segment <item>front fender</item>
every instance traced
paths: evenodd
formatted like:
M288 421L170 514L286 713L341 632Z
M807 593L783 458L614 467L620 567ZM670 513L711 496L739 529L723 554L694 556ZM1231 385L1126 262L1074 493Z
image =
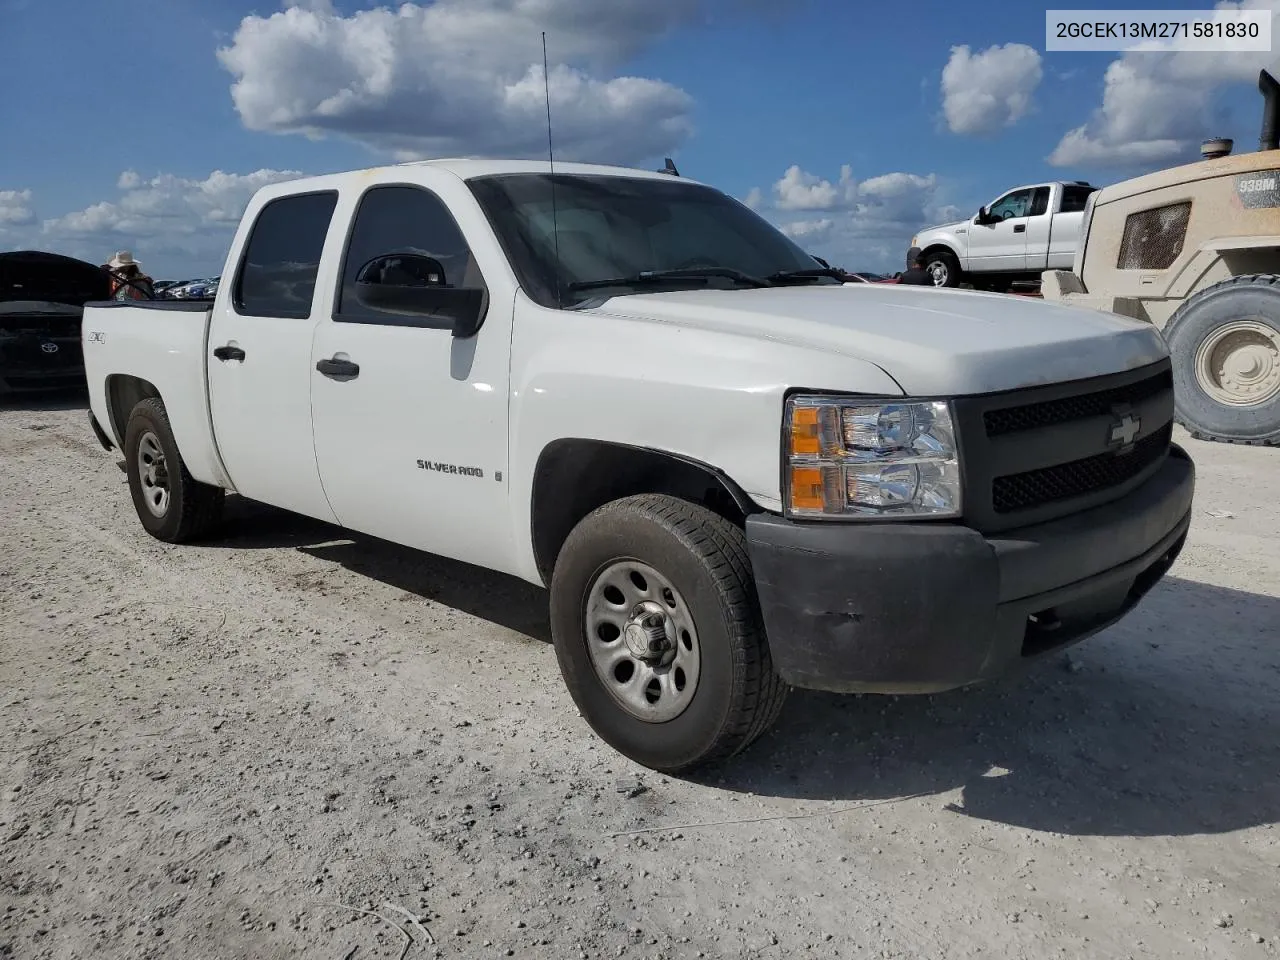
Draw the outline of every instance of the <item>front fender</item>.
M795 388L901 397L902 389L882 368L865 361L743 335L692 329L676 325L549 310L523 303L519 304L513 339L510 478L514 530L529 531L534 475L539 458L547 445L564 438L592 439L663 451L711 466L733 481L761 510L781 511L781 427L785 393ZM517 540L528 552L518 560L523 572L538 575L532 545L526 537Z
M960 261L962 268L967 268L968 231L973 227L967 220L959 223L930 228L917 233L914 245L926 253L932 250L947 249Z

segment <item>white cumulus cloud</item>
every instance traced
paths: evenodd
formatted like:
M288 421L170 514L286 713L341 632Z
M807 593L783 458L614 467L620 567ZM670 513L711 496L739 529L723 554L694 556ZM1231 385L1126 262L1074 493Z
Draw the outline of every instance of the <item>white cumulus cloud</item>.
M563 158L635 162L674 151L692 133L692 100L686 92L659 79L612 75L612 71L667 31L694 18L704 0L444 0L362 10L343 17L327 2L311 0L269 15L244 17L228 46L218 51L219 60L235 79L230 92L243 124L251 130L349 138L404 159L443 155L542 156L546 149L546 113L541 33L547 32L551 108L557 154Z
M950 59L942 71L941 86L944 113L949 129L954 133L968 135L988 135L1014 124L1030 111L1034 92L1042 81L1043 71L1040 54L1030 46L1018 43L993 46L974 54L967 45L952 47Z
M957 207L940 201L938 177L932 173L889 172L858 181L849 165L842 166L836 178L825 178L792 164L767 193L755 187L748 195L748 201L755 201L756 209L807 250L847 269L901 269L911 235L925 225L956 219Z
M124 171L117 180L118 196L39 222L32 213L23 219L22 243L28 247L63 253L97 263L118 249L131 249L152 273L173 270L207 269L223 263L232 234L250 198L262 186L299 177L299 172L264 169L244 174L215 171L201 180L162 173L148 178L134 171ZM4 192L0 192L0 211L7 209Z
M853 180L851 167L846 165L841 168L840 177L835 183L804 171L797 165L792 165L772 187L778 208L784 210L828 210L849 203L856 194L856 185Z
M793 239L808 238L819 238L828 234L834 225L834 221L830 218L819 218L821 219L796 221L782 225L780 229Z
M1196 144L1205 137L1217 135L1213 122L1212 109L1218 93L1229 84L1254 84L1262 67L1277 72L1280 54L1269 52L1218 54L1199 52L1146 50L1124 54L1110 63L1105 73L1102 104L1087 123L1067 131L1048 159L1058 167L1155 165L1197 158ZM1246 0L1242 3L1222 2L1215 5L1218 10L1261 9L1272 11L1272 36L1280 36L1280 0Z
M28 190L0 190L0 231L6 227L18 227L30 225L36 222L36 218L32 203L32 192Z
M300 172L263 169L246 175L215 171L202 181L163 173L146 181L134 171L123 172L117 183L122 195L115 201L104 201L44 222L44 231L50 235L131 234L141 239L163 235L189 234L215 227L229 228L235 225L252 195L263 186L300 177Z

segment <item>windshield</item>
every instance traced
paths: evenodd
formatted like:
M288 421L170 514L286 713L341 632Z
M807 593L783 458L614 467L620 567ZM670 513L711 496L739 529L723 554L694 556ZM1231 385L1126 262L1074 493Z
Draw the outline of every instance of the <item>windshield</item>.
M556 252L558 238L560 294L565 306L600 297L693 286L741 287L740 277L767 278L792 271L821 272L819 264L772 225L744 205L715 189L674 179L649 179L591 175L555 175L555 230L553 234L552 176L544 174L515 174L478 178L468 182L494 229L526 293L542 306L557 307ZM677 270L688 275L657 278L642 275ZM815 275L809 282L839 282ZM617 278L618 284L598 283Z

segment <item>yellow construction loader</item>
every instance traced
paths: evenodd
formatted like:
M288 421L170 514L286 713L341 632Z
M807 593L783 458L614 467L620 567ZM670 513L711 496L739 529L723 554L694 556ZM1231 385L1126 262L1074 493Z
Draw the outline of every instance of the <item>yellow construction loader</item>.
M1172 353L1177 419L1198 438L1255 445L1280 445L1280 148L1280 84L1264 69L1258 79L1265 106L1258 152L1231 155L1232 141L1221 137L1203 142L1202 161L1160 171L1106 187L1088 197L1072 271L1053 270L1043 273L1041 291L1046 300L1092 307L1153 323L1162 330Z

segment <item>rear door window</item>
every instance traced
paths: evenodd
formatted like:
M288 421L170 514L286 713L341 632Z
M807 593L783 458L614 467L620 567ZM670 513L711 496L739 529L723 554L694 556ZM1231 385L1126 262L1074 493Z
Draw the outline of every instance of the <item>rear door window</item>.
M321 256L337 200L336 191L288 196L268 202L260 212L251 230L234 291L233 302L238 313L245 316L305 318L310 316Z

